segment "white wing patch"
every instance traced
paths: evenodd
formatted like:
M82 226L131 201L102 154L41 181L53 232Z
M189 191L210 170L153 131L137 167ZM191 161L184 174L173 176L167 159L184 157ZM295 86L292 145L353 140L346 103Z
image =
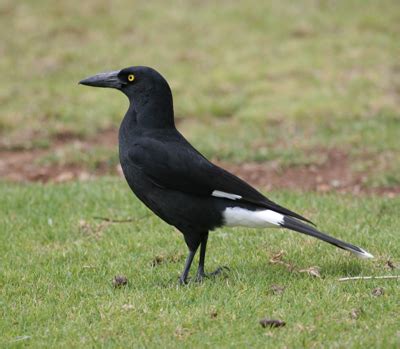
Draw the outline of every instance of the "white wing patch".
M214 190L211 195L216 197L225 198L232 200L242 199L242 196L236 194L228 193L222 191L216 190Z
M223 212L223 216L225 225L230 226L240 226L256 228L279 227L283 223L284 217L283 215L274 211L270 210L265 210L253 211L249 210L239 207L227 207Z

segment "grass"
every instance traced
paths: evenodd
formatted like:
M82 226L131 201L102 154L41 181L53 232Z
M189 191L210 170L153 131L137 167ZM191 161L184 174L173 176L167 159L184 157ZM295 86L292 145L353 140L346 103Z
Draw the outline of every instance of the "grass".
M343 196L306 194L274 193L270 197L309 216L324 230L367 249L378 258L371 261L360 260L319 241L295 233L244 229L217 230L211 234L206 266L210 270L220 265L227 265L232 269L225 277L183 287L177 286L177 278L183 266L186 249L181 235L152 215L131 195L127 186L121 179L103 179L91 182L55 185L1 183L0 250L1 273L0 278L0 321L0 347L127 347L303 347L394 348L399 346L399 306L398 280L381 280L341 283L337 279L343 276L395 274L384 267L388 259L398 263L400 256L398 235L400 200L380 198L369 200ZM281 250L285 251L284 260L299 269L317 266L321 268L321 278L314 278L306 274L290 271L282 265L269 263L271 256ZM283 319L287 324L284 328L264 329L257 322L264 317ZM94 216L139 219L134 223L107 224L94 220ZM115 290L112 285L112 278L120 273L129 279L129 285ZM271 291L272 284L286 287L282 294L274 295ZM384 295L375 298L371 293L375 287L384 287ZM350 314L354 311L360 315L354 320ZM155 257L159 263L153 266Z
M117 152L117 149L103 146L89 147L91 148L86 149L78 143L72 143L72 144L64 146L52 153L41 156L37 161L37 165L45 165L56 164L60 166L66 166L70 165L81 166L85 164L89 169L94 170L104 165L108 168L115 169L119 163Z
M20 2L5 0L0 4L0 28L4 38L0 44L3 57L0 63L0 98L2 109L0 120L0 133L3 143L10 147L50 147L54 138L66 132L86 137L95 135L98 130L118 125L127 107L125 97L112 91L95 90L75 85L81 78L105 70L140 64L156 67L168 78L174 93L176 114L180 121L180 128L204 154L232 162L252 161L277 162L284 166L295 165L313 149L339 148L350 153L357 166L363 166L365 158L379 159L382 154L394 158L372 173L368 182L372 185L398 183L393 178L400 165L396 154L400 151L398 137L400 131L399 76L399 2L395 0L308 1L284 2L280 1L213 4L208 2L177 1L173 3L161 1L143 2L115 1L112 6L106 1L67 2L55 4L47 0ZM115 156L109 154L110 162L115 162Z

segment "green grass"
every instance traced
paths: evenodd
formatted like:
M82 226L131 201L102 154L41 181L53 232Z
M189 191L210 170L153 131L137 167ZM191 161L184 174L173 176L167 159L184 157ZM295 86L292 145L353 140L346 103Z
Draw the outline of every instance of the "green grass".
M400 150L398 135L400 131L399 76L400 5L397 0L303 1L250 1L217 5L212 2L176 1L132 2L125 0L112 2L92 0L55 3L47 0L24 2L5 0L0 5L2 40L0 44L1 60L0 100L2 107L0 118L0 133L3 143L11 147L22 143L25 147L51 146L51 140L60 133L71 132L86 137L95 134L98 130L118 125L127 107L126 98L114 91L77 87L77 80L100 71L141 64L155 67L166 76L174 92L176 116L181 120L180 128L203 153L232 162L272 160L286 166L295 165L313 149L339 148L349 152L360 167L366 157L378 158L384 153L393 157L367 183L398 183L398 179L385 176L386 171L395 174L400 165L397 154ZM358 153L367 154L360 159Z
M338 278L343 276L399 274L398 270L390 271L383 266L388 258L398 264L400 257L398 235L400 198L391 199L309 194L272 193L270 197L311 217L320 227L336 236L364 247L376 256L376 260L360 260L317 240L286 231L238 229L217 230L211 234L206 267L210 270L220 265L227 265L232 269L226 277L181 287L177 286L177 278L182 268L186 248L180 234L149 213L131 194L122 179L104 179L91 182L58 185L18 184L0 183L1 200L0 205L0 346L6 348L30 347L39 348L106 347L188 347L280 347L395 348L399 346L399 282L395 280L339 283ZM319 265L322 278L314 278L303 273L291 272L282 265L269 263L271 255L281 250L285 251L284 260L299 269ZM264 329L257 322L264 317L283 319L287 324L284 328ZM134 223L103 224L93 216L117 218L138 218ZM129 279L128 287L113 289L112 280L118 273ZM274 295L270 289L275 284L286 287L282 295ZM375 298L371 293L375 287L384 287L384 295ZM152 262L157 255L165 262L152 267ZM361 313L356 320L350 314L355 309Z
M91 147L86 149L78 143L72 143L65 146L52 153L44 155L36 160L37 165L45 165L56 164L60 166L67 166L69 165L82 166L83 163L87 167L92 170L98 169L99 167L104 166L114 171L119 163L117 148L102 146Z

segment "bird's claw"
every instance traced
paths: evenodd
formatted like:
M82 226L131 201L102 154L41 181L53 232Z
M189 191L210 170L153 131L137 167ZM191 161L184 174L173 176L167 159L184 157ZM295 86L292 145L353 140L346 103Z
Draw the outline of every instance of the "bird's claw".
M227 272L231 271L229 270L231 269L226 266L223 266L219 267L214 271L210 273L206 273L203 271L198 271L195 280L197 282L201 282L206 278L214 277L222 274L226 271Z
M188 284L188 280L187 278L183 278L181 275L178 280L178 282L180 286L184 286Z

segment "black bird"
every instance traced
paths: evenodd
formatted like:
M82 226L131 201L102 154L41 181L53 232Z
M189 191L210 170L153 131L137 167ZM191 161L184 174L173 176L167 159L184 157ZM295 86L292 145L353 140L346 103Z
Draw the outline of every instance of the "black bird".
M200 280L206 276L204 268L206 249L209 231L222 226L242 226L258 228L272 227L286 228L315 237L364 258L374 257L361 248L329 236L317 230L309 220L273 202L244 181L223 169L211 163L188 142L175 127L172 92L167 82L155 69L142 66L133 66L121 70L98 74L79 82L84 85L119 89L128 97L130 104L119 129L119 156L124 175L131 189L142 202L159 217L182 232L189 251L183 272L180 277L180 283L186 283L189 271L196 252L200 245L200 256L196 279ZM219 273L222 269L218 268L213 274Z

